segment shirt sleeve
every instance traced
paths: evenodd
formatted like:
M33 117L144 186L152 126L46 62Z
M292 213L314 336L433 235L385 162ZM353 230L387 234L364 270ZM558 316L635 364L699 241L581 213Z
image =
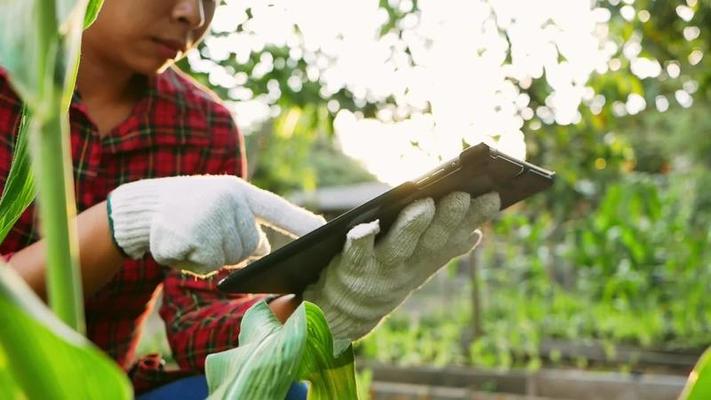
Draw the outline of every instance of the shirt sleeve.
M0 67L0 193L3 192L11 167L15 145L17 138L18 128L22 114L22 102L11 86L8 77L7 71ZM19 251L21 247L24 247L25 243L20 243L17 238L12 238L12 231L7 236L0 241L0 260L7 262L12 256L14 252Z
M238 345L238 338L242 317L249 308L266 297L262 295L234 295L222 293L216 289L217 282L228 274L228 270L224 269L207 278L197 277L189 273L170 270L164 282L164 294L160 314L166 323L167 336L175 359L181 369L203 370L206 356L213 353L230 349Z
M21 102L11 87L8 78L6 71L0 68L0 191L3 187L10 169L17 131L21 115Z
M205 278L169 269L163 283L164 294L160 314L165 321L167 337L175 359L181 369L204 370L205 357L209 354L230 349L238 345L238 337L243 314L254 304L267 296L224 294L216 288L218 281L230 272L226 269L221 270L216 274ZM211 120L212 146L219 155L213 157L211 165L202 173L217 174L229 174L246 177L246 166L242 136L227 109L219 103L212 103L214 109L210 110Z

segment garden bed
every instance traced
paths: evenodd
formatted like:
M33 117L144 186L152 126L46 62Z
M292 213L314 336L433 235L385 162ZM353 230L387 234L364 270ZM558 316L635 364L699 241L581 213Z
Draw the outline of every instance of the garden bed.
M396 399L403 400L416 399L420 400L459 399L486 399L490 398L505 399L548 399L605 400L628 399L662 400L677 399L686 381L686 376L659 374L629 374L609 372L592 372L579 370L545 369L534 372L515 370L501 372L460 367L401 367L359 360L357 365L372 372L371 395L374 400Z

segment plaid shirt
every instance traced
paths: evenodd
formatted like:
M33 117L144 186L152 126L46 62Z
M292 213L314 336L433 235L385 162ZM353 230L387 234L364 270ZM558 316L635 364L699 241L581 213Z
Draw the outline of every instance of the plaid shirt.
M104 136L100 136L78 94L74 95L70 110L71 144L77 208L80 212L106 199L111 190L124 183L146 178L198 174L234 174L244 177L246 168L241 137L228 110L211 94L178 71L171 69L155 77L150 77L146 94L135 106L129 117ZM215 284L227 271L222 271L209 279L199 279L160 266L148 256L138 261L128 260L109 283L85 302L87 336L116 360L132 377L136 391L140 392L177 377L191 374L203 368L206 355L236 346L241 318L245 311L262 297L254 296L225 295L216 291ZM181 372L169 373L162 369L163 362L155 356L135 360L135 351L143 322L152 307L152 301L162 288L164 294L160 314L166 323L168 339ZM8 84L6 73L0 68L0 192L4 186L8 174L20 116L21 101ZM35 209L33 204L21 217L0 247L0 255L16 252L39 239L38 227L35 221Z

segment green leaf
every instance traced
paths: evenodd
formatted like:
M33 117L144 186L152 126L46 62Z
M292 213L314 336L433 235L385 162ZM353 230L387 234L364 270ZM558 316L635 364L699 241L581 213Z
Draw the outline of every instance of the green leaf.
M711 398L711 348L706 350L697 363L694 369L690 374L683 392L679 398L681 400L703 400Z
M309 394L309 399L313 400L324 399L358 399L358 393L355 378L355 372L353 351L350 345L334 359L334 348L332 335L322 312L315 304L306 302L298 308L304 307L307 321L307 333L305 353L301 360L301 368L298 380L306 380L310 381Z
M75 81L81 43L81 36L84 26L87 1L65 0L0 0L0 64L9 71L10 80L14 88L38 120L43 121L56 112L54 107L68 108ZM96 0L92 0L89 5L94 16L100 6ZM61 98L61 104L57 104L57 98Z
M55 0L57 4L58 15L57 19L59 26L64 25L67 21L80 18L79 15L83 15L83 28L86 29L95 21L103 4L103 0Z
M17 275L7 265L0 265L0 398L75 399L129 399L133 397L132 389L125 374L116 364L84 337L63 324L37 297Z
M30 153L32 157L32 168L37 179L39 211L46 243L47 277L47 287L49 303L61 319L80 332L84 331L84 321L80 280L78 270L78 257L75 233L70 232L69 220L75 214L67 113L76 79L87 0L1 0L0 6L0 59L9 72L10 82L30 111L33 118L29 130Z
M48 52L46 40L41 40L40 35L44 32L37 32L36 27L40 25L40 14L38 10L41 6L35 1L16 1L0 0L0 63L9 73L13 86L24 100L37 103L41 97L42 81L46 75L45 69L54 65L54 58L51 56L57 52ZM34 36L35 40L28 40Z
M36 193L29 155L27 150L29 118L26 108L23 109L20 125L18 130L17 141L14 147L13 159L10 171L5 183L2 195L0 198L0 244L2 242L23 212L27 208L34 198Z
M84 18L84 29L88 28L96 19L103 4L103 0L89 0Z
M15 381L11 372L11 367L9 364L9 359L2 346L0 346L0 398L5 399L23 399L23 393L19 385Z
M55 0L51 2L45 2L42 4L49 7L51 3L55 3L57 25L61 26L68 20L75 18L76 13L82 12L82 7L85 7L87 0Z
M238 347L224 352L208 355L206 362L206 372L211 399L236 398L283 399L292 383L299 380L310 380L309 399L313 400L337 398L342 399L357 399L353 352L350 346L335 358L333 354L333 339L323 314L316 305L306 302L301 304L282 327L265 302L260 302L251 307L243 318Z

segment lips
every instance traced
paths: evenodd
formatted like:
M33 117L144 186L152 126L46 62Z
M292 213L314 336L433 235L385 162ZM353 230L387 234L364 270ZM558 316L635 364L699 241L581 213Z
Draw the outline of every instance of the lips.
M185 52L187 47L183 41L169 39L155 38L154 37L153 41L156 45L158 54L164 57L171 59L176 58L180 54Z

